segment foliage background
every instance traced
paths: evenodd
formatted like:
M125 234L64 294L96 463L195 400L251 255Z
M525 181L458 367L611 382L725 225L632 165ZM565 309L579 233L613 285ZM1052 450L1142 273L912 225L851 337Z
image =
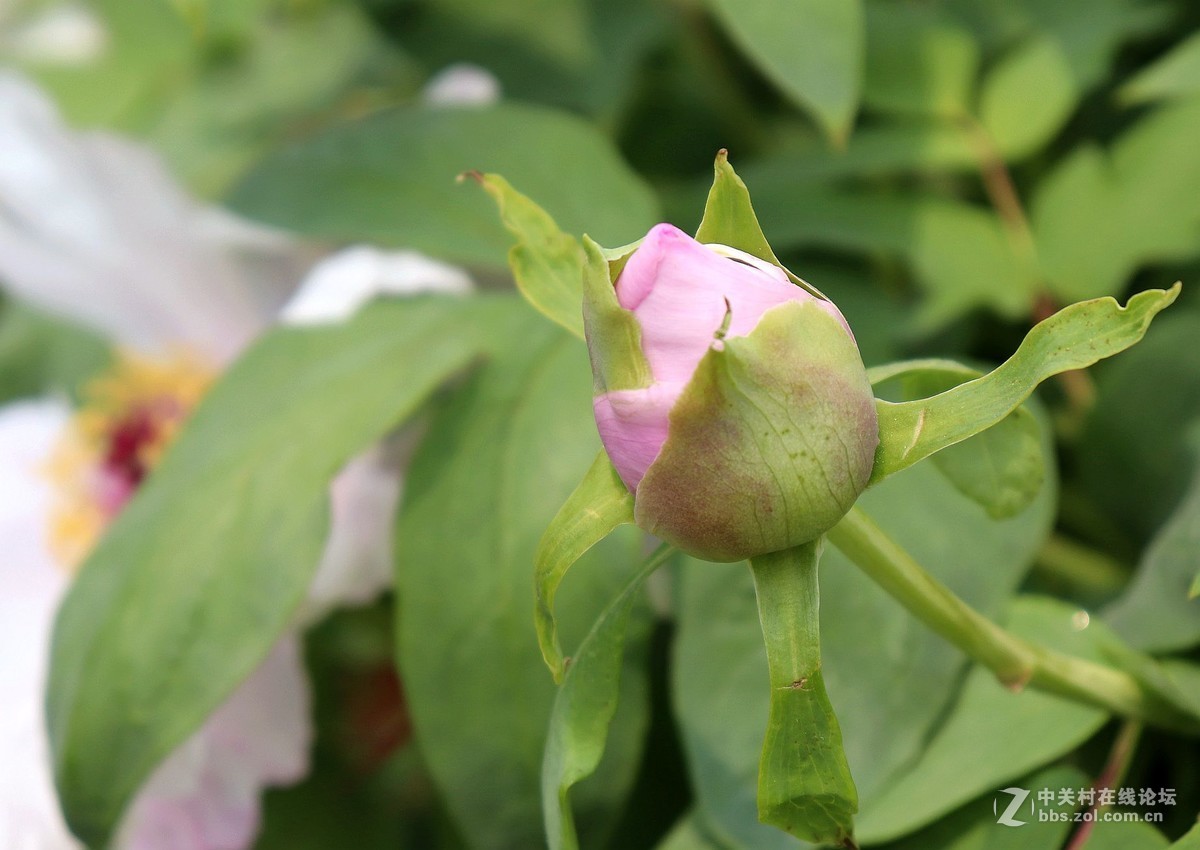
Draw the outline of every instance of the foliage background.
M1032 323L1064 303L1186 281L1181 300L1130 353L1043 390L1040 408L1059 460L1059 475L1031 510L1005 523L992 521L925 468L867 496L898 537L973 604L1033 634L1082 605L1140 648L1196 662L1200 614L1171 591L1197 573L1200 513L1194 458L1200 413L1200 303L1188 285L1200 269L1200 9L1185 0L858 2L563 0L185 0L169 3L94 0L111 41L99 60L76 68L3 57L40 80L76 126L112 129L149 140L195 193L328 244L357 241L413 248L469 267L490 291L508 290L507 235L485 194L453 179L467 168L501 173L550 211L564 230L623 245L659 219L695 229L717 149L726 147L751 191L766 234L785 263L835 298L853 325L867 364L920 355L1003 360ZM328 620L308 640L322 726L313 778L270 797L261 847L532 847L542 841L536 776L553 688L537 657L527 603L530 557L540 531L594 454L584 357L533 317L499 307L487 322L489 364L435 400L401 519L397 598ZM1115 727L1096 711L1031 694L1013 701L832 554L824 567L826 668L864 803L860 832L867 843L932 848L1002 846L990 813L991 793L1003 785L1084 785L1104 761ZM581 825L589 847L775 847L795 844L754 822L752 767L761 733L762 652L744 568L678 565L642 611L608 768L580 789ZM11 301L0 306L0 397L15 398L54 388L73 391L107 356L84 332ZM1098 828L1088 847L1162 847L1186 831L1200 805L1200 750L1194 741L1146 732L1126 784L1179 789L1160 835L1147 827ZM479 64L499 77L504 99L496 106L445 110L418 100L430 76L458 61ZM577 643L595 612L587 597L615 586L607 567L628 562L636 541L624 538L596 555L563 613ZM1060 846L1064 832L1047 832L1018 846ZM475 632L486 599L501 599Z

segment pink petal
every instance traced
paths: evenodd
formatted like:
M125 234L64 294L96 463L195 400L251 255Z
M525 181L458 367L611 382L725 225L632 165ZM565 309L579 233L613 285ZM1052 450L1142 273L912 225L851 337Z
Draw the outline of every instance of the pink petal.
M719 255L670 224L655 225L628 261L615 287L620 305L633 311L642 328L643 348L656 381L687 383L723 323L728 309L731 321L726 333L729 338L748 335L768 309L790 301L816 301L841 320L837 309L792 283L782 269L757 267Z
M669 411L683 390L683 383L657 383L644 389L612 391L595 398L593 404L597 425L604 447L623 481L631 491L635 491L647 469L657 457L667 436Z

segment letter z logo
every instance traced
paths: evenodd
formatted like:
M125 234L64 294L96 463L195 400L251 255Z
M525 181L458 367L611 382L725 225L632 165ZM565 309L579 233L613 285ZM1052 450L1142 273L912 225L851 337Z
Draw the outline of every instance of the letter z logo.
M1019 827L1027 822L1014 818L1030 794L1029 790L1013 787L1001 789L1001 793L1011 794L1012 800L1002 813L997 814L998 798L993 800L993 814L997 816L997 823L1011 827Z

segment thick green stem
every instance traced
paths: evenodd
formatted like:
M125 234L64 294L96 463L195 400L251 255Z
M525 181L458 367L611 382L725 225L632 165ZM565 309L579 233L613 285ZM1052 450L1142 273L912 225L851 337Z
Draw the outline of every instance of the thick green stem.
M1028 686L1103 708L1113 713L1163 727L1195 733L1198 727L1197 720L1149 691L1132 676L1113 668L1070 656L1031 643L1003 629L970 607L930 574L868 517L860 508L855 508L828 534L829 540L911 613L974 660L992 670L1003 684L1016 692Z
M769 716L759 774L758 800L760 820L808 841L853 847L852 818L857 809L857 794L843 750L841 732L824 687L820 660L817 566L819 543L813 543L751 559L751 564L768 662L771 691Z

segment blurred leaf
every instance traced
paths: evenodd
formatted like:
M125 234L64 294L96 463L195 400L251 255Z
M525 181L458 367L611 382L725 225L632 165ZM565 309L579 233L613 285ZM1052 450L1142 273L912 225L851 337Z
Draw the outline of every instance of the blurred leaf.
M985 508L990 516L997 519L1013 516L1025 509L1035 498L1045 478L1045 465L1038 424L1029 410L1022 404L986 431L933 455L934 464L960 492ZM919 360L896 363L869 371L868 375L878 392L878 385L898 381L904 384L903 399L924 398L957 386L983 374L978 370L947 360Z
M859 836L866 843L886 841L925 825L977 795L985 793L1075 748L1099 729L1108 718L1104 711L1028 689L1016 695L1002 686L988 670L974 666L950 714L939 723L938 729L919 759L894 779L886 793L863 811L859 821ZM1056 600L1033 597L1018 598L1009 611L1007 627L1020 636L1080 657L1102 662L1103 656L1087 634L1073 627L1074 608Z
M1079 476L1086 495L1101 508L1105 522L1132 539L1138 550L1181 502L1196 465L1185 437L1200 418L1200 358L1188 356L1200 332L1200 315L1185 305L1160 319L1144 340L1124 355L1096 368L1097 401L1089 416L1077 449Z
M1030 311L1037 281L1035 267L1018 256L995 213L972 204L924 195L884 194L775 181L752 170L755 203L769 240L778 249L813 245L860 251L896 254L907 260L925 296L915 322L928 331L979 307L989 307L1006 316L1017 317Z
M1038 150L1060 130L1073 111L1082 93L1060 43L1051 37L1036 36L1027 39L1009 53L988 73L982 85L979 108L980 121L995 145L1006 158L1021 159Z
M758 822L754 789L769 702L767 666L751 578L743 565L688 562L678 571L678 632L672 676L674 699L700 818L715 843L766 850L795 848L795 840ZM821 603L822 671L842 729L844 745L865 816L898 771L920 753L961 682L963 656L912 617L836 550L826 549L821 564ZM906 471L867 491L858 503L937 576L978 609L994 615L1015 588L1050 525L1055 488L1046 486L1032 507L1012 520L991 521L981 508L962 496L928 463Z
M1061 372L1085 367L1138 343L1155 315L1175 301L1179 290L1178 284L1171 291L1149 290L1132 297L1124 308L1109 297L1071 305L1035 326L1012 356L989 374L926 399L897 403L877 401L881 436L871 480L878 481L932 454L995 425L1017 408L1044 379Z
M542 802L550 850L577 850L579 845L569 798L569 790L580 781L593 774L603 755L610 724L617 708L626 634L632 610L639 597L645 581L673 551L667 544L662 544L628 580L614 599L609 603L579 647L554 700L542 769ZM645 630L650 623L642 621L638 627ZM646 635L642 634L638 642L644 642Z
M1137 821L1113 821L1099 820L1095 825L1087 841L1087 850L1164 850L1170 846L1169 840L1159 831L1148 823Z
M0 303L0 403L23 397L50 394L76 394L85 381L107 365L111 355L108 345L93 333L12 301Z
M866 3L867 39L863 100L866 105L883 111L959 118L967 115L979 62L979 50L970 33L930 7L877 1Z
M504 301L425 298L375 304L344 325L313 330L279 329L253 347L208 395L162 463L103 538L72 585L56 623L48 699L48 715L58 789L70 828L89 844L104 845L130 795L162 759L184 740L266 655L302 602L324 546L328 527L328 483L351 457L410 415L443 380L464 367L476 351L479 326L512 307Z
M1119 95L1125 103L1134 104L1200 94L1200 33L1194 33L1152 64L1146 67L1121 87Z
M858 795L846 760L839 724L825 688L821 666L819 618L818 561L822 544L821 540L750 560L768 665L769 679L769 712L758 777L758 811L760 820L808 842L843 845L853 841L853 816L858 808Z
M1065 301L1120 293L1136 269L1149 262L1196 256L1200 251L1196 234L1200 226L1200 196L1189 188L1200 182L1200 160L1189 141L1200 133L1200 98L1155 110L1119 137L1107 155L1089 144L1077 149L1043 180L1033 201L1031 217L1041 263L1051 290Z
M606 452L601 450L583 479L556 514L539 541L534 560L535 618L538 640L542 655L556 682L561 682L566 663L559 644L557 623L554 612L554 602L558 587L569 568L592 547L609 535L619 525L633 522L633 495L619 478Z
M697 822L697 818L692 813L683 817L663 840L656 846L655 850L728 850L727 845L720 845L711 840Z
M360 11L352 4L319 0L302 4L280 0L205 4L200 21L191 22L171 11L166 3L133 5L119 0L98 0L96 10L107 29L108 44L97 61L73 67L39 68L37 75L73 122L106 127L142 136L160 149L175 173L203 196L218 195L257 158L292 134L296 123L324 122L322 114L384 50Z
M861 92L864 43L863 13L860 0L708 0L733 39L768 78L801 106L809 111L830 139L840 146L849 137Z
M638 178L621 162L611 145L589 125L569 115L533 107L509 104L483 108L407 108L392 110L331 129L281 151L261 164L234 193L231 204L248 216L326 239L367 241L389 246L406 246L452 260L501 267L512 239L501 225L490 202L482 193L454 185L455 176L469 169L501 174L541 204L565 233L587 233L605 244L624 244L642 236L657 219L656 200Z
M552 218L532 200L518 192L500 175L488 174L477 178L498 205L501 218L508 230L518 241L508 252L509 267L522 294L531 305L581 339L584 335L582 306L583 252L579 242L573 236L562 232Z
M1061 820L1026 819L1023 810L1015 816L1024 821L1021 828L998 828L997 817L993 806L1006 806L1011 798L997 793L988 793L969 802L940 820L890 846L890 850L1059 850L1068 834L1075 809L1074 805L1038 803L1038 810L1059 815ZM1017 780L1016 786L1035 793L1040 789L1080 788L1089 785L1091 779L1075 767L1055 766Z
M1200 850L1200 824L1196 824L1189 832L1176 842L1170 845L1171 850Z
M1192 584L1200 571L1200 475L1195 475L1190 491L1150 544L1132 581L1123 596L1105 610L1104 619L1136 648L1151 652L1167 652L1187 649L1200 642L1200 600L1190 595Z
M540 797L543 748L556 690L540 656L532 618L532 567L540 536L600 450L591 409L591 383L586 349L564 332L524 308L488 336L493 358L451 397L435 419L410 468L397 531L398 657L419 745L448 810L470 847L527 849L544 843ZM573 794L580 832L588 843L599 844L632 785L647 717L644 674L628 668L622 678L622 697L599 771ZM557 607L565 647L575 647L636 566L636 531L626 528L593 547L572 569L572 578L558 592ZM629 657L641 657L636 641Z

